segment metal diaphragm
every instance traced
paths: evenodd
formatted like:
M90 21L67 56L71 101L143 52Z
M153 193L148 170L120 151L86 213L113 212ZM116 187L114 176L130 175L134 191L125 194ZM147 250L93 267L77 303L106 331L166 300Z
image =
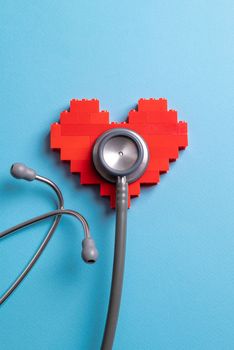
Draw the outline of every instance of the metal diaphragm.
M143 138L138 134L130 129L122 128L115 128L105 132L97 139L93 149L93 161L96 169L102 177L111 182L116 182L116 177L121 176L126 176L127 182L130 183L136 181L144 172L147 166L149 158L149 153L148 148Z

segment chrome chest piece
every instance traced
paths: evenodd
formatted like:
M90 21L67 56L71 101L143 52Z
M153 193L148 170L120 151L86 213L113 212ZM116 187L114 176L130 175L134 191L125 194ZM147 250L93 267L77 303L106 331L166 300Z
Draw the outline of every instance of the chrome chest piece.
M135 132L129 129L119 128L115 128L103 133L97 140L93 149L93 161L96 169L103 178L110 182L116 182L116 177L120 176L121 177L126 176L126 181L129 183L133 182L139 178L144 172L147 166L149 159L149 155L148 148L143 138Z

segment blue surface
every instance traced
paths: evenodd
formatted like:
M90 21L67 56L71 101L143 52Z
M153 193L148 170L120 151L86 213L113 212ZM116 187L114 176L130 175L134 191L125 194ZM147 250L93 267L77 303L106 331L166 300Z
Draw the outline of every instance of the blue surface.
M100 98L102 108L111 111L111 120L122 121L140 97L167 97L170 107L178 110L180 119L189 121L190 146L171 167L170 172L162 177L159 186L142 189L141 198L133 200L129 218L125 282L119 323L114 350L227 350L234 349L234 237L233 212L234 202L233 179L233 157L234 107L233 96L234 14L233 1L125 1L120 2L100 1L2 1L0 18L1 75L0 182L0 229L4 229L32 216L54 208L55 204L51 193L39 184L19 182L9 177L9 165L15 161L22 161L39 170L41 174L50 177L62 187L67 207L77 209L87 217L100 251L100 259L95 266L84 265L80 258L81 229L72 218L64 218L56 234L34 269L20 287L0 309L0 350L99 350L103 331L109 293L113 253L114 225L114 213L108 207L108 201L99 197L97 188L80 187L78 176L70 175L68 165L59 162L59 155L50 151L48 143L49 125L59 119L59 112L67 108L71 97ZM0 242L0 287L2 292L34 252L49 226L46 221Z

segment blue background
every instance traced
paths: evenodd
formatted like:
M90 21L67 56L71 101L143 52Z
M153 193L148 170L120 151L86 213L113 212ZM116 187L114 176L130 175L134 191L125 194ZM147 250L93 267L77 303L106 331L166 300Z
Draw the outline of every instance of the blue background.
M60 112L68 107L70 98L100 98L102 109L109 109L113 121L123 121L140 97L167 97L171 108L178 110L180 119L189 122L189 147L171 167L170 172L162 176L160 185L142 189L141 198L133 200L129 216L125 281L119 322L114 349L118 350L183 350L234 349L234 239L233 210L234 206L233 175L233 134L234 130L233 107L234 8L232 0L216 1L135 1L1 1L0 28L1 67L0 130L0 226L2 230L25 219L56 207L53 194L40 184L19 182L9 176L9 168L12 162L21 161L37 169L40 173L53 179L63 189L66 206L80 211L88 220L100 252L100 259L96 265L86 266L80 258L81 227L71 218L64 218L57 232L35 267L20 287L0 309L0 350L76 350L94 350L100 347L107 307L111 276L114 235L114 212L109 209L108 200L99 197L97 188L79 186L79 176L70 174L68 165L59 162L59 154L50 151L48 138L50 124L58 120ZM48 229L50 222L45 222L0 241L0 287L2 292L26 263Z

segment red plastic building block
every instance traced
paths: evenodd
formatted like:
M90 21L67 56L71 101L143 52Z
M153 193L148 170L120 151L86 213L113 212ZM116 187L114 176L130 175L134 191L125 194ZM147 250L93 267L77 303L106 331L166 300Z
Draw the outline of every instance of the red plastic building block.
M96 140L102 133L111 128L128 128L140 134L145 140L149 148L150 158L148 166L144 174L135 182L129 185L129 207L131 197L139 196L140 192L140 185L153 185L159 182L160 173L166 173L169 169L169 162L177 159L179 154L179 150L184 149L188 145L187 126L187 122L177 121L177 111L167 109L167 99L140 99L138 102L138 108L129 112L128 121L120 123L109 122L109 113L106 111L99 111L99 102L97 99L87 100L84 99L80 100L73 99L70 103L70 111L65 111L60 114L60 123L54 123L51 127L51 149L60 149L60 159L66 161L70 161L70 170L74 173L80 173L80 183L84 185L100 185L100 196L110 196L111 207L115 208L115 185L107 182L98 174L94 167L92 159L92 150Z

